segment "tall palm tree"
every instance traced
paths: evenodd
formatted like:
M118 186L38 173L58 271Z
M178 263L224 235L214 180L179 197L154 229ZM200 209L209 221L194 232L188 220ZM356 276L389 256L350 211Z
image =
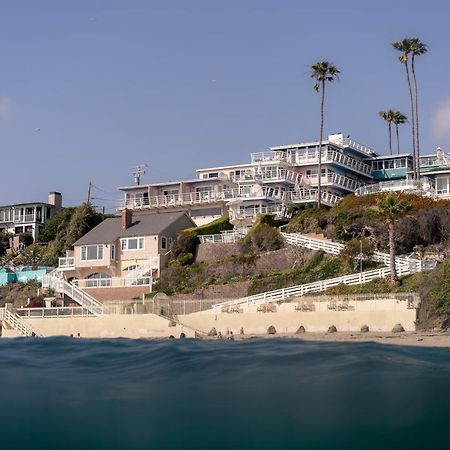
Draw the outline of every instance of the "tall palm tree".
M415 120L416 142L417 161L418 163L417 170L418 174L418 178L420 178L420 154L419 131L419 123L418 100L418 92L416 75L415 68L415 57L427 53L428 49L427 45L423 43L417 38L410 39L411 65L412 72L414 88L415 104Z
M407 116L403 114L403 113L399 111L395 111L394 116L393 122L395 125L396 129L397 149L397 154L400 154L399 133L399 125L403 124L407 122Z
M315 80L314 89L321 94L321 112L320 131L319 144L318 167L318 199L317 201L319 209L321 205L321 177L322 145L323 135L324 113L325 86L327 82L332 82L339 78L340 71L334 65L327 61L319 61L311 66L311 77Z
M418 179L418 160L416 152L415 125L415 113L413 93L409 71L409 67L408 62L411 51L412 42L410 38L406 38L401 41L395 42L391 45L402 54L399 57L399 61L404 64L407 81L409 90L411 119L412 137L413 163L413 175L414 179Z
M392 155L392 123L394 122L395 118L395 111L391 110L386 110L388 111L381 111L378 113L380 117L384 119L387 123L388 125L389 143L389 147L390 155Z
M397 280L397 275L395 263L396 252L395 249L395 224L396 220L407 215L412 207L411 203L406 195L401 193L397 194L389 193L379 197L374 208L384 223L388 226L389 236L390 262L390 281L394 284Z

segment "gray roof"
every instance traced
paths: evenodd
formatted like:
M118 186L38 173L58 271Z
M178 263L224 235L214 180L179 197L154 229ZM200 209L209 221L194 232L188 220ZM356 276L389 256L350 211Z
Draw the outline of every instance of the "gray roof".
M97 244L107 244L114 243L118 238L155 235L159 234L172 224L185 216L187 227L196 225L185 212L171 212L173 213L147 214L134 215L132 225L126 229L122 229L122 218L118 217L106 219L74 243L74 246Z

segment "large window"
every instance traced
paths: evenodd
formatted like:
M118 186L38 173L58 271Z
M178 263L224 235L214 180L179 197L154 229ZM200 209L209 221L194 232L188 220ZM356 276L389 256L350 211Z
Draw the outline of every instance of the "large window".
M140 250L144 249L144 237L136 237L134 238L125 238L121 239L121 249L126 251L127 250Z
M103 258L103 245L88 245L86 246L82 246L81 249L81 260L83 261L98 260L102 260Z

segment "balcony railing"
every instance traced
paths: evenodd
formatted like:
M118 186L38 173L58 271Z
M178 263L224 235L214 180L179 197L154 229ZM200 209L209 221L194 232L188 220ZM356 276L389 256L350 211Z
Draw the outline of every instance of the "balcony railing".
M365 153L368 155L372 156L377 153L371 148L351 139L347 138L344 139L344 144L345 146Z
M260 152L252 153L251 155L251 159L252 163L258 162L273 161L286 161L287 156L287 152L285 151L269 151L265 152Z
M66 257L62 258L59 258L58 261L58 267L62 269L67 268L74 268L74 257Z
M318 189L299 189L298 190L289 192L289 201L293 203L303 203L316 202L318 197ZM327 205L332 206L342 199L342 197L332 192L326 191L322 191L321 195L322 199L322 203Z
M257 218L260 214L274 214L277 219L285 218L289 217L287 210L283 205L275 205L271 206L262 206L246 207L242 209L236 210L230 209L230 220L232 221L238 219L246 219L250 218L253 219Z
M386 181L374 184L366 185L362 186L355 191L355 194L359 196L385 192L404 191L417 191L427 195L434 196L435 192L434 188L430 180L425 181L403 180L393 180L389 181Z
M357 159L334 150L328 150L324 147L321 152L322 156L322 163L328 163L335 162L349 168L362 173L366 175L370 175L372 170L371 166ZM294 164L299 165L305 165L318 163L319 154L318 149L301 153L297 151Z
M237 175L232 175L230 179L234 182L246 182L269 181L277 181L284 182L289 181L297 184L299 176L296 172L293 172L287 169L281 168L277 168L275 169L264 170L258 171L250 171Z
M321 177L321 185L335 185L349 190L354 191L360 187L361 183L357 181L340 174L334 173L329 173ZM318 176L314 177L306 178L304 183L310 185L318 185Z
M108 288L121 287L144 286L151 285L153 281L153 277L149 276L134 278L122 277L100 278L74 279L71 283L81 289L90 288Z

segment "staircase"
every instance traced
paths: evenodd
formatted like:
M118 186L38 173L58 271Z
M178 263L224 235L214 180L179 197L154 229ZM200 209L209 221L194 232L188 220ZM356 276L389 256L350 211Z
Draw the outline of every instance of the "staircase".
M22 335L28 337L37 335L32 331L18 314L11 311L5 307L6 308L0 308L0 320L4 320L7 324L17 331Z
M70 283L59 277L59 272L56 268L55 270L43 276L42 281L42 287L52 289L57 292L68 296L93 315L101 315L103 312L103 304L90 295L76 286Z
M367 283L375 279L389 276L390 272L390 267L383 267L383 268L366 271L358 273L295 286L262 293L238 299L231 300L213 305L212 307L216 312L225 306L243 305L250 306L256 306L270 302L281 301L291 297L302 296L308 293L315 292L320 292L332 287L342 284L351 285L355 285ZM344 247L342 243L337 243L327 239L321 239L296 233L282 233L286 242L291 245L297 245L314 250L320 250L333 255L338 255ZM397 257L395 261L397 274L400 276L409 275L426 269L422 261L401 257ZM389 264L390 257L387 253L375 252L372 257L373 260Z
M159 271L160 263L159 256L157 257L150 257L144 264L140 265L130 272L125 276L125 280L132 280L129 285L133 285L137 284L137 279L147 276L151 272L152 274L154 270Z

